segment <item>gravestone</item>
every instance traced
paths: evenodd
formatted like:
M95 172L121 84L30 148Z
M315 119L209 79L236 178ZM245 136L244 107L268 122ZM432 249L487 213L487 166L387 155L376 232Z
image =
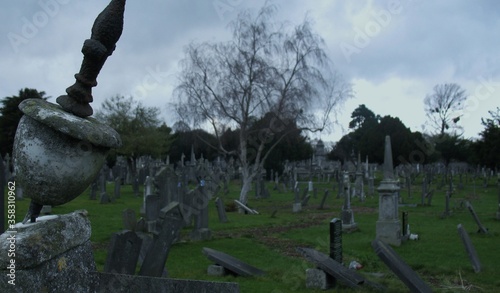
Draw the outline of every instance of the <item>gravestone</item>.
M177 216L171 216L171 212L161 217L161 229L151 245L145 257L138 275L156 277L160 277L163 275L168 255L171 246L178 237L179 232L183 225L183 219Z
M368 192L371 197L373 197L375 192L374 181L374 176L372 168L370 166L369 170L368 187Z
M337 176L336 179L338 183L338 188L337 199L339 199L343 197L345 197L344 190L344 179L340 172L337 172Z
M121 177L119 176L117 176L114 181L114 197L115 199L119 199L121 196Z
M13 177L11 171L11 165L10 156L8 152L5 157L5 161L4 163L5 169L4 167L5 173L5 178L7 181L11 181L12 177Z
M330 258L334 259L336 261L341 264L343 263L342 250L342 221L337 218L332 219L332 220L329 225L330 230Z
M101 203L105 203L109 202L109 197L106 192L107 192L106 187L107 184L106 179L106 173L105 168L103 168L100 173L99 177L100 199Z
M450 195L448 191L447 191L445 195L445 209L441 216L443 218L451 215L450 204Z
M476 251L468 234L461 224L460 223L457 227L458 232L463 243L475 273L479 273L481 270L481 266L478 255Z
M482 225L482 224L472 206L469 201L465 201L467 202L465 203L468 210L469 210L475 221L478 226L478 231L479 233L488 234L488 229Z
M408 212L404 211L406 212L402 212L402 240L407 240L410 234L408 219Z
M352 231L357 230L357 225L354 221L354 216L353 212L351 208L351 200L350 183L349 174L346 172L344 172L343 180L344 192L344 202L341 213L342 227L343 231L349 232Z
M303 193L301 199L302 200L304 200L307 196L309 192L307 188L304 188Z
M294 202L292 208L292 212L295 213L300 212L302 209L302 204L301 204L298 183L296 180L294 188Z
M431 190L429 191L428 191L425 197L427 198L427 206L431 206L433 195L433 191L435 190Z
M142 246L142 239L137 236L135 232L131 231L121 231L123 232L113 234L109 247L106 261L104 267L104 272L124 274L135 275L136 265L138 260L141 244Z
M89 199L91 200L95 200L98 198L96 197L98 188L98 184L97 182L99 177L97 177L91 184L89 190Z
M359 198L361 202L364 202L365 198L364 189L363 174L361 168L361 163L360 154L358 151L358 162L356 168L355 179L355 196Z
M384 167L383 172L383 179L378 187L379 197L379 217L376 223L376 238L388 244L399 246L401 243L401 225L398 216L398 196L399 188L395 179L393 164L390 136L386 136L385 139Z
M215 200L215 204L218 212L219 221L222 223L224 223L228 222L224 204L222 200L218 196Z
M128 230L135 231L136 229L137 223L135 211L129 208L125 209L124 209L122 213L122 218L123 228L124 230Z
M190 236L191 240L197 241L202 240L211 239L211 232L208 227L209 223L208 224L209 219L208 212L208 203L209 199L204 189L204 186L200 186L196 189L194 202L197 203L195 207L197 210L195 214L195 222L194 229L191 231Z
M308 193L303 199L301 203L301 206L305 206L303 207L307 206L308 202L311 197L310 193L309 195Z
M255 210L250 208L244 204L237 200L234 200L235 203L241 208L246 212L244 213L255 214L260 214Z
M160 208L159 196L157 195L147 195L145 199L145 217L146 221L153 221L157 220L159 216Z
M112 201L108 195L107 193L101 193L100 196L100 204L106 204L111 202Z
M153 194L153 181L151 177L150 176L146 176L144 183L144 189L143 194L144 192L144 198L146 198L148 196Z
M422 206L425 205L425 199L427 195L427 176L425 175L422 180L422 187L421 200L421 204Z
M319 209L323 209L324 207L324 205L328 196L329 192L328 188L327 190L326 188L320 204Z
M132 187L134 195L137 197L139 196L139 180L137 176L137 175L132 178Z
M418 293L433 293L430 287L401 259L391 247L379 239L375 239L371 245L375 252L378 256L385 264L388 268L392 270L395 275L408 287L411 292Z
M257 276L264 275L265 272L242 261L232 256L227 254L210 248L204 247L202 250L202 252L208 259L230 271L235 274L241 276Z
M316 250L309 248L300 248L300 247L296 249L309 261L313 263L321 270L333 277L337 281L350 288L355 289L361 289L366 286L374 289L380 291L387 291L384 287L378 284L371 282L367 280L362 276L354 271L345 267L341 264L336 261L325 254Z

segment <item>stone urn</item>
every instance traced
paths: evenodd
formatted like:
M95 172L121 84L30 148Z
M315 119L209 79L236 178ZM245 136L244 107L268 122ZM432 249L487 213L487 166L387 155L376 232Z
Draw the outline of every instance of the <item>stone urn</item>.
M16 182L23 188L26 197L32 198L30 208L23 222L35 222L42 206L47 205L57 206L71 201L83 192L94 180L103 166L108 151L112 148L117 148L121 146L121 140L119 134L112 128L90 117L82 118L74 115L63 110L60 106L41 99L29 99L22 102L19 106L20 110L25 114L21 119L16 132L14 143L14 155L16 170Z

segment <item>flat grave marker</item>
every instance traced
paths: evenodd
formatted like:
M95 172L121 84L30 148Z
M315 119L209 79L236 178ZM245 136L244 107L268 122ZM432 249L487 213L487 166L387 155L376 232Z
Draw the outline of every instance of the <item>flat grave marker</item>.
M205 247L202 249L202 253L207 256L208 259L212 261L230 271L238 275L243 276L255 276L264 275L265 272L242 261L232 256L227 254L210 248Z
M478 255L467 232L462 225L463 224L459 224L457 227L458 232L461 238L473 268L476 273L480 272L481 270L481 266Z
M396 276L409 288L411 292L418 293L432 293L431 288L409 267L396 253L391 247L379 239L375 239L372 243L372 247L381 260L385 263L387 267L393 271Z
M234 200L235 203L244 210L248 213L251 214L260 214L255 210L250 208L244 204L237 200Z

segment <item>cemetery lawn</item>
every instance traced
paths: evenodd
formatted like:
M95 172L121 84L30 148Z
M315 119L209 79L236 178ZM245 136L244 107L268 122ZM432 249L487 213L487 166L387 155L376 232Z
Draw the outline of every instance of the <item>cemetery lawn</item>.
M190 241L188 235L193 227L189 226L182 230L180 240L172 246L166 265L171 278L206 280L240 283L240 292L325 292L321 290L307 289L305 285L305 269L315 267L298 253L295 247L308 247L329 254L329 220L340 217L343 200L337 197L337 190L332 190L332 183L315 182L318 191L317 198L311 197L307 206L299 213L292 213L293 194L273 190L273 184L267 184L271 194L269 199L255 199L252 192L249 198L249 206L258 211L260 215L248 215L227 211L228 223L219 223L216 207L213 198L209 203L209 226L212 232L212 240L197 242ZM500 250L500 221L495 220L495 214L498 208L499 187L492 179L486 189L478 181L475 187L472 181L468 182L462 190L455 189L450 202L451 215L443 216L445 208L445 188L439 189L434 185L434 195L430 206L421 206L421 176L412 187L412 198L408 197L407 189L402 189L401 195L405 204L415 204L399 207L399 213L407 211L409 215L410 232L419 235L419 240L405 242L399 247L393 247L399 256L436 292L499 292ZM363 203L353 197L351 204L355 221L360 229L356 232L343 234L343 257L345 266L355 260L364 266L358 272L370 280L386 286L389 292L408 292L407 288L377 256L370 245L375 236L375 224L378 218L378 193L374 197L368 196ZM53 214L69 213L79 209L87 209L92 226L91 240L98 270L103 270L111 234L123 230L121 211L127 208L133 209L138 216L143 201L142 197L134 197L131 186L123 186L121 198L110 204L99 204L99 200L89 200L88 191L67 204L53 208ZM266 272L265 276L253 277L237 277L233 276L215 277L207 275L207 268L211 263L201 252L204 246L227 253ZM477 252L482 266L481 272L475 274L457 230L457 224L462 224L468 233ZM233 181L227 194L219 193L225 204L234 207L231 203L239 197L239 182ZM464 203L467 199L471 203L483 225L489 229L489 234L477 234L478 227ZM29 200L16 201L16 220L22 221L29 205ZM318 209L325 188L331 189L323 210ZM334 292L354 292L345 286L337 285ZM113 183L108 183L108 193L112 193ZM301 188L305 188L305 182L300 183ZM356 292L371 292L367 289ZM275 217L270 217L276 209Z

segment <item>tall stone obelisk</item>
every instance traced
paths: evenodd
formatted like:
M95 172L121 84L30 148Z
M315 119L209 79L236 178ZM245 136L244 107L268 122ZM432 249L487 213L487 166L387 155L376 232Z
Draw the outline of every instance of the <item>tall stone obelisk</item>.
M387 244L398 246L401 244L402 235L401 234L401 225L398 216L398 194L399 188L394 175L392 153L390 136L385 136L385 151L384 155L383 178L378 188L379 196L379 217L376 223L376 237Z

